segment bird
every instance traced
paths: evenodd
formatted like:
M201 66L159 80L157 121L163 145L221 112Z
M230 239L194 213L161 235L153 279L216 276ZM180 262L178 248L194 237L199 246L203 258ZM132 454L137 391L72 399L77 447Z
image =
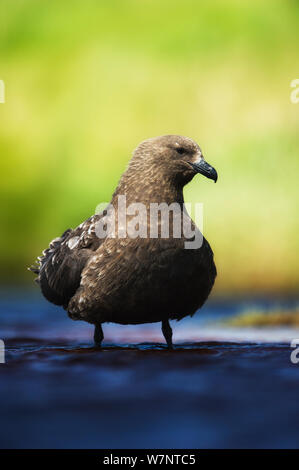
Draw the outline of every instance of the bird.
M106 208L92 216L75 228L66 230L61 236L54 239L30 269L37 275L36 281L47 300L64 308L72 320L82 320L94 325L94 344L101 348L104 337L102 323L135 324L161 322L162 330L168 348L173 350L172 331L169 320L179 320L187 316L193 316L205 303L213 287L217 273L212 249L191 218L185 208L183 189L198 173L216 182L218 177L217 172L205 159L200 147L193 139L178 135L165 135L144 140L135 150ZM156 217L149 218L153 213L152 208L172 208L165 219L161 210L155 210ZM131 212L119 206L121 197ZM187 247L193 243L197 237L200 241L197 246ZM190 231L185 236L184 229L189 224ZM179 228L183 232L178 235L175 231ZM164 231L168 221L169 230ZM131 233L127 233L130 224Z

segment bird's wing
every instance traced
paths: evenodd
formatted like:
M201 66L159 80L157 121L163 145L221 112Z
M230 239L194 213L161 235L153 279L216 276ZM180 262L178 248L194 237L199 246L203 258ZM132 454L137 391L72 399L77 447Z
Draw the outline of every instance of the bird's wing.
M59 237L53 240L49 246L37 260L37 264L29 269L38 275L36 282L40 285L43 295L52 303L66 307L71 297L73 296L80 284L81 277L81 273L88 260L102 243L103 239L98 238L96 234L96 224L102 215L94 215L87 220L75 229L68 229Z

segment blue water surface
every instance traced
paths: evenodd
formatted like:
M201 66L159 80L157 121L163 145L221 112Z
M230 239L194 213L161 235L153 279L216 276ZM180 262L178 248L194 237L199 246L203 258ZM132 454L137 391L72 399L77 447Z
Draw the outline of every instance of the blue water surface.
M5 343L5 364L0 364L0 448L262 448L286 448L299 447L299 364L293 364L290 359L291 350L289 340L278 339L293 336L298 332L275 330L274 340L268 341L266 331L264 340L254 340L255 330L249 335L238 332L238 341L231 330L219 325L219 320L238 313L250 307L270 309L276 306L291 308L298 304L297 299L211 299L199 314L179 322L172 322L176 346L174 351L168 351L165 347L159 324L131 326L104 325L105 339L102 351L92 347L92 325L71 321L62 309L49 304L36 291L3 289L0 298L0 337Z

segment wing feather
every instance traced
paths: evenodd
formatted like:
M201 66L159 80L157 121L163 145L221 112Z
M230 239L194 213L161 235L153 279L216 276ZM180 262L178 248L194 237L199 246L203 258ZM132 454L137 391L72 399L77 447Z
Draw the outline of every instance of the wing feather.
M37 275L36 282L40 285L43 295L52 303L66 307L71 297L74 295L80 284L82 271L88 260L92 256L103 240L96 237L95 224L102 215L96 215L91 217L75 229L68 229L59 237L52 240L47 249L43 251L42 256L38 257L36 264L29 268L33 272Z

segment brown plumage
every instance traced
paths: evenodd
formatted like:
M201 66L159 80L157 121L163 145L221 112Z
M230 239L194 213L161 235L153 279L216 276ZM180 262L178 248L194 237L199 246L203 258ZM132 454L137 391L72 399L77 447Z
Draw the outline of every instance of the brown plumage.
M30 269L39 275L37 280L45 297L51 302L64 307L72 319L86 321L95 325L95 341L99 346L103 340L102 322L114 322L122 324L134 324L161 321L163 333L170 349L172 345L172 332L168 319L180 319L188 315L193 315L205 302L212 288L216 275L213 253L207 241L203 238L201 247L194 249L186 249L185 243L189 238L183 234L177 238L171 225L175 217L171 211L168 219L170 228L168 237L162 231L165 221L160 213L156 226L150 225L150 203L176 203L182 213L183 209L183 188L198 172L216 181L217 173L204 159L198 145L191 139L175 135L169 135L146 140L141 143L136 150L112 197L111 206L115 212L115 236L99 236L99 227L106 229L112 215L108 211L95 215L73 230L69 229L60 237L52 241L49 247L38 260L38 265ZM138 212L123 217L118 206L119 196L125 197L127 206L133 203L142 203L145 210L135 226L134 217ZM119 232L123 227L124 221L139 230L139 236L133 238L126 233ZM185 211L179 226L189 221L193 230L198 230ZM159 237L152 239L150 229L158 230Z

